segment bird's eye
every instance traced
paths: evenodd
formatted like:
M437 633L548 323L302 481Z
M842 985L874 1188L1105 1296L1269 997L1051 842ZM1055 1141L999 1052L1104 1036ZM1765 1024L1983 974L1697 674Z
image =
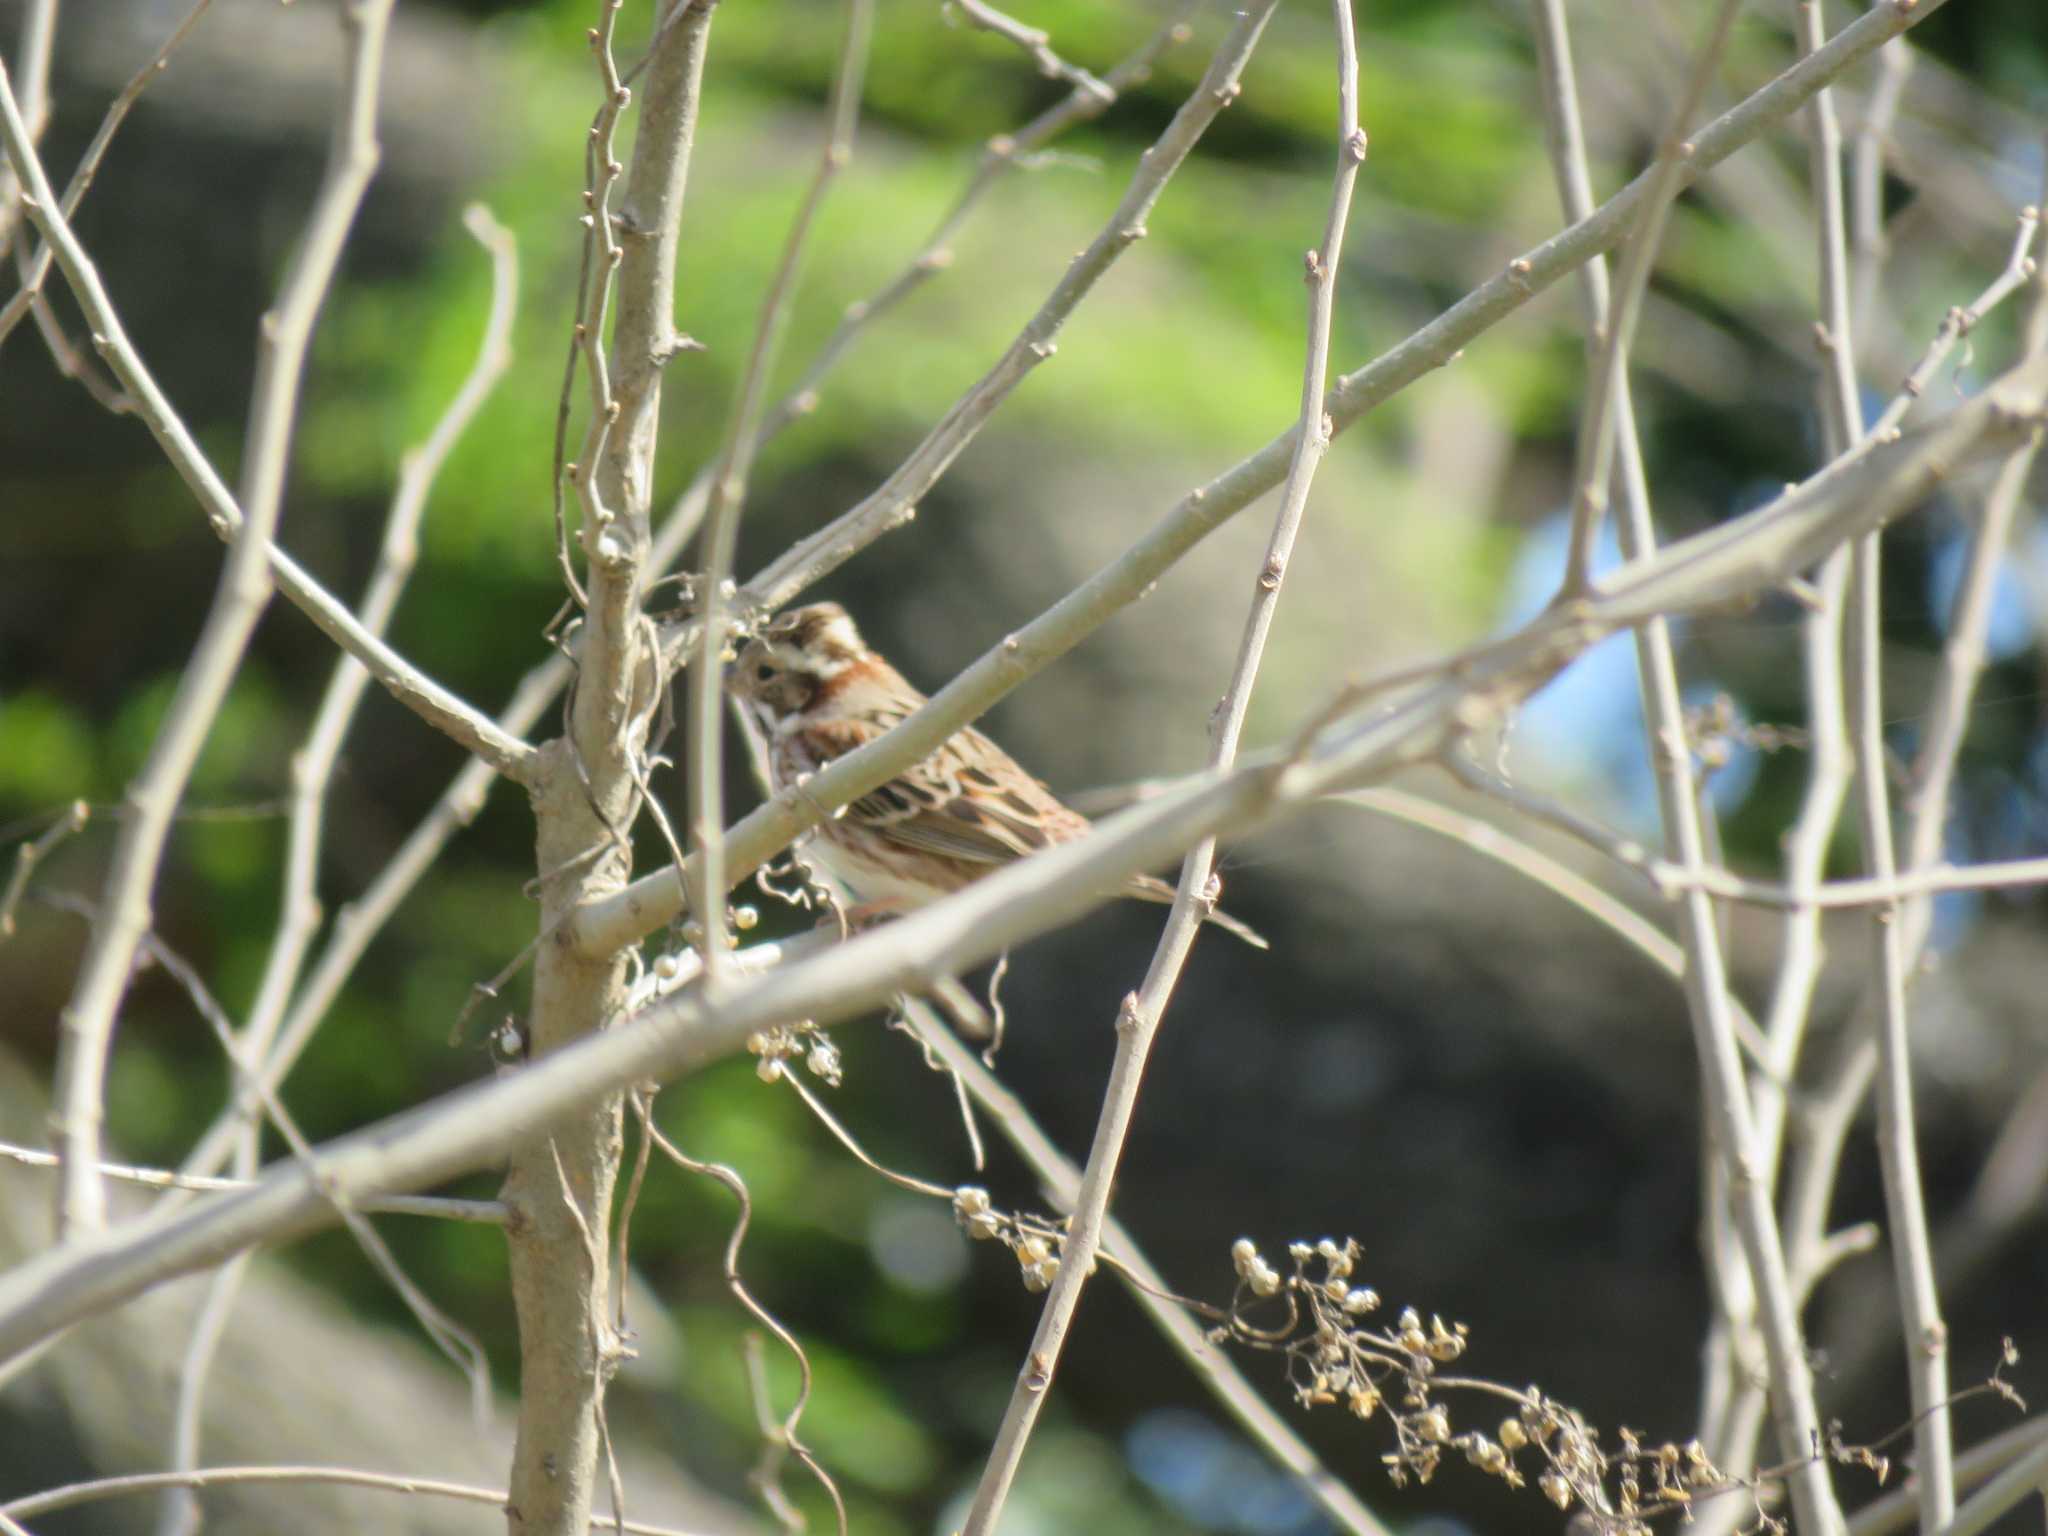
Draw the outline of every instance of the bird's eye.
M757 681L764 682L771 680L776 674L777 669L770 663L764 662L756 665L755 674Z

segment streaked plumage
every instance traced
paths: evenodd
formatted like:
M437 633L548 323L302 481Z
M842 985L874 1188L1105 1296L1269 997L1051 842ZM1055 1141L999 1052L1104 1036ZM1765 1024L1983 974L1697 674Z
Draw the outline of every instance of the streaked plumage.
M905 911L953 892L1012 860L1086 834L1091 824L1025 771L984 733L967 727L918 765L858 800L823 825L805 851L850 890L863 908ZM767 625L742 651L731 673L731 687L748 705L767 737L771 782L778 792L877 737L926 702L926 698L865 644L843 607L821 602L788 611ZM1173 888L1150 876L1134 876L1124 893L1146 900L1171 901ZM1220 911L1208 919L1262 949L1263 938Z

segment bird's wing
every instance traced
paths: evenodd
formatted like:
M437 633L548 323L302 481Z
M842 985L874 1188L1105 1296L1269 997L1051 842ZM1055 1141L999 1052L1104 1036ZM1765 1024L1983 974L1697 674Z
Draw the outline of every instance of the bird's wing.
M849 805L844 815L906 847L967 862L1001 864L1077 835L1087 823L1026 773L985 735L970 728L957 734L931 756ZM888 729L896 720L870 717L811 724L821 758L837 757Z

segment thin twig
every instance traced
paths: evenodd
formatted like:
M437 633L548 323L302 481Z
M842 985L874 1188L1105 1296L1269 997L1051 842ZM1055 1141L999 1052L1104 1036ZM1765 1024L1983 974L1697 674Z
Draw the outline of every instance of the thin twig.
M2048 1443L2048 1417L2035 1416L1959 1454L1955 1468L1959 1491L1974 1487L2028 1453ZM1858 1510L1849 1522L1849 1536L1887 1536L1912 1526L1917 1516L1917 1489L1907 1485Z
M326 792L343 740L369 679L362 665L343 655L330 680L305 745L292 759L292 809L280 919L247 1022L228 1043L243 1076L269 1053L319 922L317 876ZM511 359L510 336L517 294L517 265L512 236L480 205L471 205L464 221L492 258L492 302L476 362L423 445L407 452L360 617L365 632L382 636L415 563L418 527L437 472ZM206 1381L214 1350L238 1293L245 1267L240 1257L218 1272L199 1313L179 1376L170 1471L196 1471L200 1457L199 1433ZM259 1092L242 1096L234 1160L237 1175L246 1180L257 1170L260 1148ZM189 1490L167 1495L158 1525L159 1536L177 1536L198 1528L198 1505Z
M1448 838L1470 851L1490 859L1540 885L1605 928L1674 979L1683 980L1684 952L1677 942L1638 913L1556 859L1491 822L1461 812L1425 797L1391 788L1381 787L1348 792L1334 798ZM1761 1061L1766 1046L1756 1025L1737 1000L1731 1000L1738 1037L1747 1053Z
M717 985L726 945L724 860L723 725L724 682L721 658L729 643L728 589L737 547L738 530L768 385L795 297L798 277L814 220L832 183L851 159L874 16L873 0L847 0L844 34L827 108L827 131L818 164L789 229L780 258L766 289L756 332L713 469L703 546L703 575L698 594L699 648L688 691L685 728L689 813L685 839L702 853L691 907L698 914L707 985Z
M374 568L357 614L364 632L382 637L416 563L419 525L439 471L511 361L511 333L517 298L517 257L511 234L480 203L465 210L464 223L491 259L491 297L483 334L473 366L424 442L405 453ZM344 655L331 675L303 750L293 757L287 883L278 940L267 963L247 1027L237 1036L241 1059L252 1064L268 1056L299 978L305 948L318 921L319 906L315 884L326 788L369 677L359 661ZM245 1122L253 1119L251 1106L239 1106Z
M1926 351L1901 384L1900 391L1872 425L1864 441L1873 444L1889 441L1897 432L1906 415L1921 398L1947 355L1991 310L2021 288L2034 274L2037 265L2030 252L2042 216L2038 207L2030 206L2020 209L2011 255L2005 268L1967 307L1951 308Z
M1853 772L1843 694L1841 623L1849 576L1849 557L1846 549L1828 558L1815 585L1817 599L1800 618L1800 652L1806 702L1807 778L1798 815L1784 842L1785 917L1780 927L1779 962L1764 1018L1775 1076L1789 1079L1802 1047L1822 966L1821 911L1824 903L1819 894L1829 850ZM1786 1099L1775 1087L1759 1084L1756 1099L1763 1177L1774 1179L1780 1163ZM1716 1464L1727 1469L1733 1460L1721 1445Z
M632 98L617 69L613 47L620 4L604 0L589 40L601 74L600 103L585 142L584 231L576 313L557 415L555 442L554 509L559 558L566 585L578 608L588 610L588 598L570 562L561 488L565 478L576 486L586 532L607 523L614 513L600 504L597 473L621 409L613 394L605 348L610 305L623 252L610 203L611 191L625 169L614 156L617 121ZM577 363L581 362L590 398L590 415L578 461L564 462L564 446ZM677 4L663 23L663 33L684 7ZM659 57L659 38L648 58Z
M30 144L38 143L49 117L48 86L57 20L58 0L27 0L22 13L20 41L14 67L21 80L21 105ZM0 256L10 247L22 211L24 178L12 163L0 163Z
M230 547L215 600L143 769L123 797L131 815L123 822L95 925L71 1000L63 1011L57 1072L56 1149L68 1159L59 1202L59 1231L94 1230L106 1219L98 1172L103 1087L116 1011L151 916L151 893L174 809L273 587L265 554L280 510L301 372L308 343L360 200L376 167L375 115L384 36L392 0L366 0L342 12L346 39L343 94L327 175L308 222L306 237L274 307L259 330L258 360L242 487L243 522ZM9 148L39 201L48 198L47 182L31 160L26 129L0 72L0 112L5 114ZM30 212L53 242L60 226L47 206Z
M1660 142L1635 219L1591 362L1586 391L1587 408L1580 421L1571 509L1571 531L1562 594L1568 598L1583 590L1590 578L1598 533L1606 513L1618 422L1617 402L1621 380L1627 373L1630 349L1671 206L1684 185L1683 167L1698 149L1685 135L1717 71L1741 0L1723 0L1698 48Z
M1336 1525L1353 1536L1389 1536L1386 1529L1245 1378L1228 1355L1213 1344L1119 1220L1108 1215L1103 1230L1105 1252L1117 1255L1111 1268L1189 1369L1246 1433L1295 1478ZM1081 1170L1056 1147L1014 1093L1001 1082L972 1049L946 1030L926 1004L910 999L904 1010L918 1041L986 1114L1037 1176L1057 1209L1073 1212L1081 1185Z
M1884 203L1884 174L1888 141L1915 58L1908 42L1896 39L1877 52L1878 81L1866 101L1851 151L1850 213L1853 266L1851 316L1858 335L1865 334L1877 300L1888 247Z
M1009 172L1030 164L1039 150L1070 127L1100 117L1122 92L1148 79L1153 64L1166 49L1191 37L1190 19L1200 7L1202 0L1185 0L1152 36L1103 78L1111 96L1080 87L1016 131L997 134L988 141L967 184L903 269L874 293L847 306L837 327L784 399L767 414L760 431L763 442L817 406L819 386L856 339L933 278L953 267L952 242L980 201ZM693 486L677 505L677 519L692 505L700 509L708 488Z
M338 1485L457 1500L503 1508L508 1496L504 1490L341 1467L263 1465L214 1467L181 1473L146 1473L104 1478L60 1486L16 1499L0 1507L0 1516L22 1520L108 1499L155 1493L168 1488L202 1488L276 1484ZM677 1528L629 1520L623 1527L632 1536L692 1536ZM611 1515L593 1516L592 1526L612 1523Z
M476 1423L486 1423L489 1400L488 1369L482 1349L468 1332L452 1321L407 1277L381 1238L352 1202L333 1194L319 1175L318 1154L289 1113L274 1097L264 1097L260 1108L316 1185L334 1204L337 1216L439 1348L470 1380ZM215 1278L188 1351L174 1427L175 1446L196 1443L199 1398L185 1383L202 1379L240 1281L237 1272L246 1252ZM195 967L152 932L143 935L141 950L182 989L239 1074L240 1066L232 1022ZM89 902L68 895L44 898L52 905L91 921L95 915ZM180 1523L167 1516L166 1529Z
M85 800L76 800L37 837L22 843L17 849L14 863L4 890L0 890L0 941L12 937L16 928L15 912L37 866L60 844L83 829L89 819L90 807Z
M1788 1099L1782 1085L1791 1080L1803 1045L1822 960L1820 903L1806 899L1820 880L1852 772L1843 697L1841 624L1851 556L1844 548L1824 565L1800 625L1809 742L1807 782L1798 817L1785 841L1785 874L1794 896L1781 927L1780 959L1766 1018L1769 1070L1754 1083L1759 1180L1772 1188L1780 1165ZM1815 341L1823 362L1820 399L1826 457L1840 456L1862 436L1862 410L1856 379L1839 130L1829 89L1814 95L1809 111L1809 180L1816 212L1816 239L1820 280ZM1728 1293L1728 1320L1708 1342L1717 1382L1742 1375L1741 1385L1727 1388L1715 1417L1703 1416L1702 1433L1718 1466L1739 1477L1756 1464L1755 1433L1761 1424L1762 1384L1740 1369L1737 1354L1745 1348L1755 1298L1744 1275ZM1825 42L1818 5L1800 0L1794 15L1802 57L1816 52ZM1821 1240L1824 1228L1790 1235L1789 1248L1800 1254ZM1708 1512L1709 1522L1732 1528L1739 1516L1726 1507Z
M987 1536L996 1529L1028 1441L1047 1397L1081 1293L1094 1269L1112 1190L1151 1046L1202 921L1214 908L1220 887L1213 873L1216 843L1205 838L1186 857L1168 918L1139 991L1127 996L1117 1014L1115 1051L1094 1135L1051 1287L963 1526L961 1536ZM1368 146L1359 122L1358 62L1350 0L1333 0L1338 105L1336 167L1323 241L1305 257L1310 296L1297 448L1253 594L1230 683L1212 720L1210 771L1226 772L1233 767L1288 563L1303 519L1313 478L1331 436L1323 411L1336 284L1353 189ZM1233 84L1271 15L1275 0L1247 7L1217 60L1232 56L1222 79Z
M1950 793L1976 687L1984 667L1998 571L2007 554L2019 503L2040 447L2037 439L2002 464L1981 509L1943 648L1941 668L1929 699L1922 743L1911 770L1905 809L1908 819L1906 868L1918 875L1932 871L1939 859L1945 833ZM2023 357L2048 350L2048 260L2035 259L2031 302L2021 328L2020 346ZM1925 901L1915 901L1906 913L1909 956L1918 956L1932 917Z
M78 383L101 409L115 416L134 414L134 400L116 384L103 376L100 369L66 330L46 293L28 294L24 302L32 315L51 361L60 377ZM22 251L16 250L17 264L26 274L28 259Z
M1668 895L1690 890L1700 890L1721 900L1772 909L1816 912L1886 906L1946 893L2023 888L2048 883L2048 857L1955 866L1939 862L1918 868L1909 867L1886 878L1875 876L1827 881L1805 887L1748 879L1721 868L1689 873L1658 861L1643 871L1652 884Z
M1871 955L1878 991L1878 1143L1914 1416L1915 1475L1919 1482L1922 1529L1937 1530L1948 1522L1955 1508L1946 1325L1941 1316L1917 1152L1912 1094L1905 940L1901 910L1894 901L1872 913ZM1891 880L1897 874L1883 728L1881 648L1881 532L1871 532L1855 545L1849 656L1851 727L1856 757L1865 865L1874 879Z
M275 1044L252 1078L265 1091L275 1092L310 1041L370 943L437 859L450 838L474 820L498 774L482 758L471 758L362 894L337 911L327 942L284 1021ZM497 721L508 734L520 736L537 723L567 678L569 667L558 655L528 672ZM225 1164L237 1118L243 1111L239 1102L229 1106L204 1133L181 1165L184 1173L212 1173Z
M796 1093L812 1114L856 1161L896 1187L924 1196L949 1201L954 1197L955 1190L890 1168L872 1157L804 1081L795 1069L786 1068L779 1073L780 1079Z
M1023 380L1056 352L1057 338L1068 318L1118 258L1147 233L1144 221L1197 142L1238 93L1236 78L1213 65L1153 145L1138 160L1121 202L1087 247L1074 257L1054 289L993 366L951 406L939 422L874 492L822 529L788 549L748 583L737 603L742 609L772 613L884 533L909 523L920 501Z
M1757 1134L1737 1038L1736 1014L1714 907L1705 895L1694 891L1679 904L1680 940L1686 957L1684 988L1700 1059L1707 1138L1719 1149L1718 1167L1708 1176L1702 1249L1726 1317L1742 1309L1733 1288L1745 1285L1760 1303L1786 1459L1799 1462L1819 1431L1819 1417L1769 1192L1755 1180ZM1627 560L1651 560L1657 545L1627 382L1628 348L1663 222L1697 145L1678 141L1713 76L1737 7L1723 4L1705 45L1699 49L1657 163L1639 180L1646 206L1628 245L1613 299L1603 292L1604 277L1587 275L1584 300L1596 346L1578 443L1570 550L1562 591L1567 599L1590 582L1593 546L1605 512L1616 447L1620 448L1625 500L1617 538ZM1669 625L1660 611L1636 631L1638 669L1669 856L1690 876L1710 867L1707 832L1687 737ZM1568 217L1579 214L1589 186L1562 4L1549 0L1538 9L1553 154ZM1824 1465L1806 1459L1791 1480L1802 1527L1831 1532L1841 1523ZM1743 1264L1729 1262L1721 1214L1731 1200Z
M960 15L970 26L1002 38L1022 49L1045 77L1064 81L1076 89L1094 96L1106 105L1115 99L1115 90L1085 70L1064 60L1051 48L1049 36L1044 30L1026 26L981 0L943 0L945 12Z
M369 1197L358 1204L366 1214L407 1215L502 1225L508 1216L501 1202L406 1195ZM197 1192L253 1189L254 1180L189 1176L172 1171L115 1163L102 1163L98 1169L103 1177L154 1189L183 1189ZM0 1142L0 1159L27 1167L55 1170L60 1159L52 1152Z
M791 1353L799 1369L799 1390L790 1410L767 1428L765 1449L770 1453L755 1479L771 1509L779 1509L785 1503L773 1475L774 1454L785 1450L799 1461L821 1485L834 1507L839 1536L847 1536L847 1511L835 1482L797 1434L814 1385L810 1359L792 1332L754 1297L739 1272L739 1255L752 1218L752 1201L744 1182L735 1171L723 1165L692 1159L668 1139L646 1112L644 1102L640 1105L642 1132L671 1160L688 1172L715 1180L732 1192L740 1208L723 1253L723 1275L732 1297Z
M56 260L93 330L94 344L134 399L136 412L203 509L217 536L233 544L244 524L244 512L165 395L126 332L95 267L72 230L40 164L24 136L4 67L0 64L0 137L10 156L26 167L29 216L56 253ZM349 610L267 537L256 546L268 562L270 580L339 647L362 662L395 699L499 771L523 784L532 765L533 749L430 678L388 646L363 631ZM316 249L310 243L300 250L301 271Z
M1099 823L1089 837L1058 845L992 873L937 903L732 988L714 1008L693 988L653 1004L631 1019L489 1083L473 1085L323 1146L319 1185L295 1162L272 1169L253 1191L209 1195L187 1210L142 1218L98 1237L39 1255L0 1276L0 1360L167 1277L204 1266L255 1242L287 1239L332 1222L331 1198L423 1188L485 1164L546 1126L631 1084L683 1075L740 1050L755 1031L798 1017L829 1025L880 1005L937 974L957 974L1099 903L1130 874L1164 863L1206 837L1263 825L1330 794L1435 758L1450 740L1498 720L1593 643L1649 612L1695 612L1776 587L1838 543L1921 505L1930 486L1989 456L2004 455L2048 423L2048 356L2015 368L1941 419L1875 450L1842 474L1820 476L1753 513L1693 536L1603 578L1585 603L1536 617L1511 647L1491 647L1446 664L1439 679L1390 706L1328 720L1296 752L1260 754L1226 775L1201 774Z
M169 61L210 5L212 0L197 0L153 56L129 81L110 106L64 190L59 206L66 221L73 218L92 183L114 137L137 99L152 81L167 68ZM0 345L41 294L53 257L53 246L46 240L24 267L22 287L0 310ZM0 232L4 230L8 218L6 193L0 191ZM5 232L0 233L0 251L7 243Z

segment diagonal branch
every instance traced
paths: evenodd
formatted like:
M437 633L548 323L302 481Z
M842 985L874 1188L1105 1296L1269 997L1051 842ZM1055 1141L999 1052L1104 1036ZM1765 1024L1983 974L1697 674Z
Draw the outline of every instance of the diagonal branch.
M1337 1526L1355 1536L1387 1536L1387 1530L1245 1378L1233 1362L1207 1336L1118 1219L1110 1214L1103 1223L1104 1248L1117 1256L1113 1271L1131 1296L1219 1404L1261 1448L1293 1476ZM920 1045L938 1060L996 1125L1044 1186L1056 1210L1074 1211L1081 1187L1082 1170L1059 1151L1011 1090L921 1001L906 998L906 1011Z
M23 7L21 38L14 68L21 77L21 107L29 144L39 142L49 117L48 84L56 27L58 0L31 0ZM24 178L11 161L0 163L0 256L8 251L24 208Z
M1053 1379L1083 1289L1093 1269L1117 1173L1150 1050L1202 921L1216 904L1215 839L1199 841L1184 862L1174 902L1139 991L1126 997L1116 1019L1116 1047L1090 1154L1072 1205L1067 1236L1059 1251L1059 1267L993 1444L962 1536L984 1536L993 1532ZM1310 487L1331 435L1322 413L1338 270L1354 184L1368 144L1359 123L1358 62L1350 0L1333 0L1338 101L1336 169L1323 240L1306 258L1310 301L1296 449L1266 553L1253 583L1253 594L1232 677L1212 722L1211 771L1228 771L1234 764L1288 563L1304 516ZM1277 0L1245 11L1237 28L1246 56L1254 45Z
M1205 837L1261 824L1405 765L1434 760L1460 733L1486 728L1640 608L1643 586L1671 592L1670 566L1702 575L1677 601L1683 611L1704 611L1770 589L1815 560L1809 542L1782 542L1779 569L1696 565L1690 555L1705 533L1606 578L1570 613L1552 609L1511 639L1449 660L1392 706L1333 714L1294 757L1266 753L1223 776L1201 775L1100 823L1091 835L1022 860L927 908L733 988L713 1006L695 989L660 1001L624 1023L504 1077L457 1091L322 1146L318 1181L297 1161L273 1167L252 1190L226 1192L52 1249L0 1276L0 1361L163 1280L206 1267L251 1244L293 1238L335 1221L334 1200L422 1189L490 1162L593 1101L639 1081L674 1079L741 1050L754 1032L797 1017L833 1024L982 961L1108 898L1129 874L1167 861ZM1741 521L1766 534L1791 511L1837 542L1910 511L1943 475L2014 448L2048 429L2048 357L2037 357L1935 423L1869 453L1847 473L1798 490Z
M94 343L131 395L136 412L207 515L217 536L232 542L244 524L244 512L165 395L126 332L95 267L70 226L27 137L0 64L0 133L10 158L25 169L29 215L48 244L93 329ZM533 749L424 674L379 639L365 632L348 609L265 535L256 546L268 560L270 581L345 652L359 660L391 695L426 722L516 781L525 782Z
M973 27L1005 39L1023 50L1045 77L1062 81L1107 103L1114 98L1114 90L1087 71L1062 59L1051 47L1049 35L1042 29L1029 27L981 0L945 0L947 11L957 14Z
M66 1161L59 1205L59 1230L98 1227L105 1219L104 1195L97 1170L103 1087L115 1017L141 941L152 921L150 894L177 802L272 589L266 551L277 522L305 352L354 216L376 167L375 114L384 35L392 0L365 0L341 13L346 36L344 90L326 176L309 221L307 234L275 306L262 323L243 481L244 522L234 538L209 615L145 765L125 796L128 808L83 965L63 1017L58 1068L57 1148ZM31 216L53 244L65 231L1 68L0 105L10 155L32 191Z
M284 891L276 931L245 1027L223 1035L243 1091L238 1097L240 1124L234 1151L234 1170L246 1181L259 1163L262 1113L276 1114L274 1092L247 1081L270 1050L319 922L317 875L328 782L369 677L359 663L344 655L333 672L304 747L291 758L292 800ZM511 360L511 334L517 290L517 261L511 234L478 203L469 208L464 222L492 259L492 298L481 347L471 370L423 445L408 451L385 526L378 561L360 610L365 630L383 634L413 567L419 526L431 486L446 458ZM193 1334L179 1382L171 1470L189 1472L198 1469L200 1416L213 1351L244 1274L238 1260L217 1272ZM196 1530L198 1507L189 1490L167 1494L160 1531ZM395 1272L395 1265L378 1245L372 1259ZM430 1320L429 1331L443 1337Z
M130 80L111 104L65 188L60 205L64 219L72 219L90 186L113 138L142 92L167 66L171 55L178 49L210 5L212 0L197 0L153 56ZM24 262L22 288L0 310L0 344L38 301L53 258L53 247L45 240L32 258ZM5 249L6 193L0 189L0 251Z
M836 762L795 792L771 801L737 824L729 835L730 878L738 880L827 815L909 766L1138 597L1195 543L1282 481L1296 438L1292 429L1182 499L1147 536L1055 607L980 659L901 728ZM1340 431L1456 353L1551 282L1613 248L1626 236L1645 187L1641 176L1593 213L1510 264L1506 270L1376 360L1335 382L1325 401L1333 431ZM1829 80L1947 1L1923 0L1913 8L1875 8L1701 131L1681 174L1692 179L1795 111ZM603 952L652 931L685 911L685 887L699 876L665 869L579 914L574 939L585 952ZM799 590L778 575L780 561L749 583L741 601L769 610ZM843 552L843 559L888 528L876 526ZM859 506L832 526L842 529L863 510Z
M332 936L284 1024L275 1048L255 1076L262 1085L273 1090L294 1065L369 943L450 837L475 817L493 781L495 772L483 759L471 759L366 891L338 913ZM1106 104L1077 91L1015 132L992 140L964 191L900 276L872 297L853 305L789 394L765 418L756 448L811 408L820 385L861 332L950 264L949 244L986 193L1004 173L1067 128L1100 115ZM497 718L498 729L516 738L530 731L570 679L571 665L557 654L530 672ZM655 539L649 569L668 570L701 520L710 481L705 473L681 496ZM1143 80L1161 52L1188 37L1187 17L1200 1L1190 0L1106 77L1119 91ZM219 1117L187 1157L186 1170L212 1171L223 1164L230 1121Z
M1121 202L1095 238L1072 262L1042 307L1030 319L994 366L962 396L905 460L870 496L816 533L792 546L749 582L740 599L744 605L772 613L884 533L909 523L920 502L994 412L1036 367L1055 353L1057 336L1076 307L1123 252L1146 235L1145 218L1208 127L1235 98L1239 89L1230 57L1239 29L1233 28L1201 80L1155 143L1142 155Z

